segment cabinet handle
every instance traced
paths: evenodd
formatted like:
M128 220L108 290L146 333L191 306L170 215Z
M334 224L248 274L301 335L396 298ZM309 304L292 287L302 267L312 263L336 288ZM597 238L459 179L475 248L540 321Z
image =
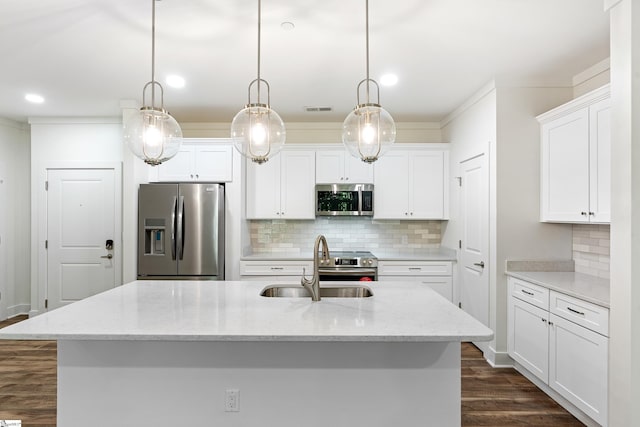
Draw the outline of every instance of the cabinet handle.
M285 268L281 267L271 267L271 270L282 270Z
M535 294L531 292L527 291L523 289L520 291L525 294L530 296L534 296Z
M567 311L568 309L569 311L582 316L585 316L585 313L571 308L572 307L567 307Z
M416 271L416 270L419 271L421 270L421 267L409 267L409 270Z

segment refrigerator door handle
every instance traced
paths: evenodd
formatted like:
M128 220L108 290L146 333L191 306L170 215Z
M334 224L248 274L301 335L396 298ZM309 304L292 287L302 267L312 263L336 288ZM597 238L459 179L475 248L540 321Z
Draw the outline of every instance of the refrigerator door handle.
M176 260L176 221L177 201L177 197L173 197L173 207L171 211L171 252L172 260Z
M177 251L177 256L179 260L183 260L184 242L184 196L180 196L178 204L177 225L177 237L176 241Z

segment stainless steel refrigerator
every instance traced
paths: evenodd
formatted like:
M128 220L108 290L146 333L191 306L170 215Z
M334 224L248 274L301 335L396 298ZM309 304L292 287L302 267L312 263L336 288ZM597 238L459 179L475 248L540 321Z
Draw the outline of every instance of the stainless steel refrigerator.
M224 185L209 183L153 183L155 184L140 184L138 202L138 279L181 279L224 280Z

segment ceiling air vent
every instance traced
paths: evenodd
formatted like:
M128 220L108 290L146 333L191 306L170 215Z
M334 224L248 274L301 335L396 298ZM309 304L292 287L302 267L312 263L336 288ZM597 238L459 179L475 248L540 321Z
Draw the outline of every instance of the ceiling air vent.
M304 108L306 112L328 112L332 111L332 107L328 106L305 106Z

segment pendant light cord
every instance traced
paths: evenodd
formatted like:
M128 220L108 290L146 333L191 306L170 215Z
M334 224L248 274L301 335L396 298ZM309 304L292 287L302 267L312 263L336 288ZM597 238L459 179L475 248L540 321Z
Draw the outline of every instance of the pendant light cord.
M156 0L152 0L152 44L151 67L151 107L155 109L155 4Z
M260 73L261 51L261 0L258 0L258 39L257 62L257 100L260 104L260 97L261 77Z
M366 88L367 104L371 103L370 102L370 84L369 61L369 0L366 0L366 77L367 83Z

